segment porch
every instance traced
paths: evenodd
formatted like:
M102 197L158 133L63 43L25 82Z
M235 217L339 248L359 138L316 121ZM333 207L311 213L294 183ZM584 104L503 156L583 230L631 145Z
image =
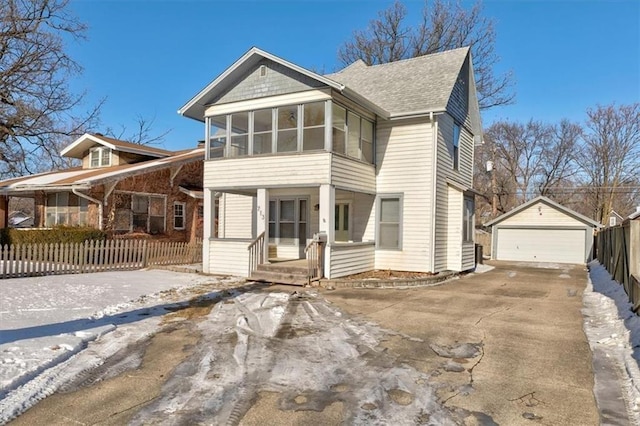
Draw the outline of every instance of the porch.
M205 243L204 271L237 275L258 280L294 284L305 284L324 277L334 278L374 269L375 257L375 195L341 189L331 185L321 185L314 187L277 188L258 188L253 191L210 191L205 196L205 206L209 204L212 220L205 224L205 235L212 235Z

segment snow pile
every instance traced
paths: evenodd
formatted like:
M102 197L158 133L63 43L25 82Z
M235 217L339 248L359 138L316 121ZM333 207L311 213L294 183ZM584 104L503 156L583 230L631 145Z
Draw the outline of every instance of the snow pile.
M603 363L611 363L621 383L617 384L622 388L613 390L622 394L629 420L634 424L640 424L640 369L638 365L640 358L640 318L632 311L632 307L622 285L613 280L605 268L596 261L589 263L590 279L584 295L584 306L583 313L585 317L584 327L594 355L594 364ZM613 393L607 386L611 386L606 377L599 377L599 371L596 369L596 384L595 393L600 405L608 403L604 400ZM597 359L602 353L606 359L601 360Z

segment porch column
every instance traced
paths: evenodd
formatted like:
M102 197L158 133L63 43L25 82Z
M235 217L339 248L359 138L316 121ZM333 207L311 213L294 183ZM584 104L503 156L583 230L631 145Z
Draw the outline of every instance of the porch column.
M9 205L8 207L9 197L7 196L0 196L0 228L6 228L8 225Z
M335 240L335 186L328 184L324 184L320 186L319 193L319 232L327 234L327 242L324 254L324 273L325 277L330 278L330 265L331 261L330 256L330 248L333 244Z
M263 231L265 234L263 251L264 255L264 261L268 261L268 251L269 249L268 245L269 237L268 233L269 215L269 190L265 188L257 188L256 217L256 236L260 235Z

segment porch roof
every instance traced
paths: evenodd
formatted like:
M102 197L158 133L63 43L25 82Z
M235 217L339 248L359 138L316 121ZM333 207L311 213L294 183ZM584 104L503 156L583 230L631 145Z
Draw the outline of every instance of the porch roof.
M0 194L6 195L19 194L26 195L34 191L51 191L70 190L74 188L89 188L93 186L121 180L127 177L139 175L171 167L175 167L204 159L204 148L173 152L171 156L163 158L150 160L137 163L94 169L84 169L80 167L57 171L43 173L0 181Z

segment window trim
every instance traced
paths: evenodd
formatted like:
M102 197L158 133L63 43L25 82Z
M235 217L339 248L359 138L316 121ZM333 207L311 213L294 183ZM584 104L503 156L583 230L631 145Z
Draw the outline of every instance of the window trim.
M475 200L473 196L463 196L462 226L462 239L463 243L474 243L475 239ZM467 208L469 202L472 208L469 210ZM472 213L468 216L467 215L468 210Z
M182 230L186 229L186 202L174 201L173 206L173 229L176 230ZM176 226L176 218L181 216L182 220L182 226L180 227ZM176 206L181 206L182 208L182 213L180 216L176 215L176 209L175 211Z
M145 232L151 234L150 226L151 214L151 198L162 198L163 202L163 228L160 234L165 234L167 231L167 209L168 205L167 198L168 198L166 194L153 193L130 191L122 190L118 190L113 193L130 194L131 197L128 209L127 209L130 213L129 232L134 230L134 217L133 205L135 196L147 197L149 202L147 208L147 220ZM119 229L119 231L127 231L124 229ZM161 216L153 215L155 217L159 217Z
M112 165L112 151L110 148L102 146L90 148L89 153L89 167L92 168L108 167ZM108 155L107 154L108 163L103 165L103 158L105 151ZM98 157L97 159L98 164L94 166L93 163L93 158L96 153Z
M401 251L403 250L403 219L404 193L384 193L376 195L376 208L375 231L375 244L376 250ZM381 210L381 205L383 199L397 199L399 203L398 242L398 247L387 247L381 246L380 241Z
M87 226L89 223L89 203L87 199L76 195L69 191L48 192L45 197L44 212L44 223L45 227L64 226ZM60 195L64 193L67 194L67 200L66 205L60 205ZM78 199L78 203L75 207L70 205L70 199L73 195ZM55 205L49 205L49 195L55 194ZM58 214L64 214L66 219L63 224L58 222ZM52 213L54 218L53 224L47 224L47 218L50 213ZM76 213L78 218L77 223L72 223L70 215ZM77 212L73 212L69 209L77 207ZM84 214L84 221L81 220L82 214Z
M453 148L452 163L453 170L459 171L459 162L460 150L459 146L461 133L462 129L460 124L454 121L453 128L453 137L452 144Z

